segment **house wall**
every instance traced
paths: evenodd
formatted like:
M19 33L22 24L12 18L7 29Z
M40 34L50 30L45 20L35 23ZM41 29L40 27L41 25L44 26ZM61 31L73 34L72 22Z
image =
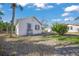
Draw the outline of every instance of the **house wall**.
M33 34L41 34L42 32L42 25L40 25L40 23L33 19L34 20L33 23ZM35 25L39 25L40 27L40 29L39 30L35 30Z
M20 36L25 35L27 35L27 23L31 23L32 27L31 25L33 32L33 34L41 34L42 32L42 28L41 30L42 25L40 25L41 24L34 19L30 18L26 19L20 20L16 26L16 34ZM35 30L35 25L38 25L40 26L40 30Z
M79 32L79 26L73 25L68 25L69 29L68 32ZM72 26L72 30L71 28Z
M16 26L16 34L20 36L25 35L26 35L26 30L25 23L19 22Z

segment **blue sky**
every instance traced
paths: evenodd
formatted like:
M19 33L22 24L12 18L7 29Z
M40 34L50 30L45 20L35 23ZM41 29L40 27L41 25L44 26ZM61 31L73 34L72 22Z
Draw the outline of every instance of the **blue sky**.
M79 3L30 3L26 4L23 8L23 11L21 11L17 6L16 13L16 19L20 18L24 18L30 16L28 17L32 16L36 16L40 21L45 21L50 24L50 23L58 21L61 22L67 21L71 20L71 21L78 16L79 16ZM4 13L6 15L2 16L3 17L3 21L5 21L9 22L11 19L12 12L11 5L6 3L7 4L0 4L0 8Z

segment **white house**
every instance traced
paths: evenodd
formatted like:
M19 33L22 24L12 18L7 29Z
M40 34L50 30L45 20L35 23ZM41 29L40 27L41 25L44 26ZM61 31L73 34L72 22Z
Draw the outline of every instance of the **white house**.
M48 27L44 29L46 33L47 32L52 32L52 31L51 27Z
M79 25L71 24L66 25L69 27L68 33L69 32L79 32Z
M79 32L79 24L66 24L68 27L68 32ZM49 25L46 29L45 27L45 32L49 32L52 33L53 32L51 27Z
M34 17L29 17L21 19L17 19L15 23L16 27L15 31L16 29L16 32L15 33L19 36L27 35L31 35L40 34L42 33L42 25L40 21L35 17L33 16Z

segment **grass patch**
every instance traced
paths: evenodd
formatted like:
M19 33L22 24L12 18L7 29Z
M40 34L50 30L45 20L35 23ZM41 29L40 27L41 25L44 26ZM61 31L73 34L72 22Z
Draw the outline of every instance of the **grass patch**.
M78 43L79 45L79 37L77 36L72 36L68 37L64 40L67 41L74 43Z
M73 43L78 44L79 44L79 36L67 36L63 35L65 36L53 35L48 36L46 37L49 38L54 39L59 41L64 42L64 41Z

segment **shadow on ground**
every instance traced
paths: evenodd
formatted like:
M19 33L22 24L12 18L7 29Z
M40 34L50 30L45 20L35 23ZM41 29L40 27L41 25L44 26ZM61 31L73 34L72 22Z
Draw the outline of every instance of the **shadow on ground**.
M24 55L31 56L35 56L33 55L38 56L43 56L47 55L47 56L60 55L58 56L62 55L66 56L67 55L72 56L73 55L77 55L78 57L79 53L79 46L75 47L58 47L61 45L51 45L53 46L41 44L37 44L33 42L29 42L25 43L24 40L12 41L7 41L4 39L6 38L1 36L0 39L0 46L1 44L4 48L4 52L5 50L4 55L7 56L5 55L9 56L13 55L13 56L17 55L15 56L26 56Z

